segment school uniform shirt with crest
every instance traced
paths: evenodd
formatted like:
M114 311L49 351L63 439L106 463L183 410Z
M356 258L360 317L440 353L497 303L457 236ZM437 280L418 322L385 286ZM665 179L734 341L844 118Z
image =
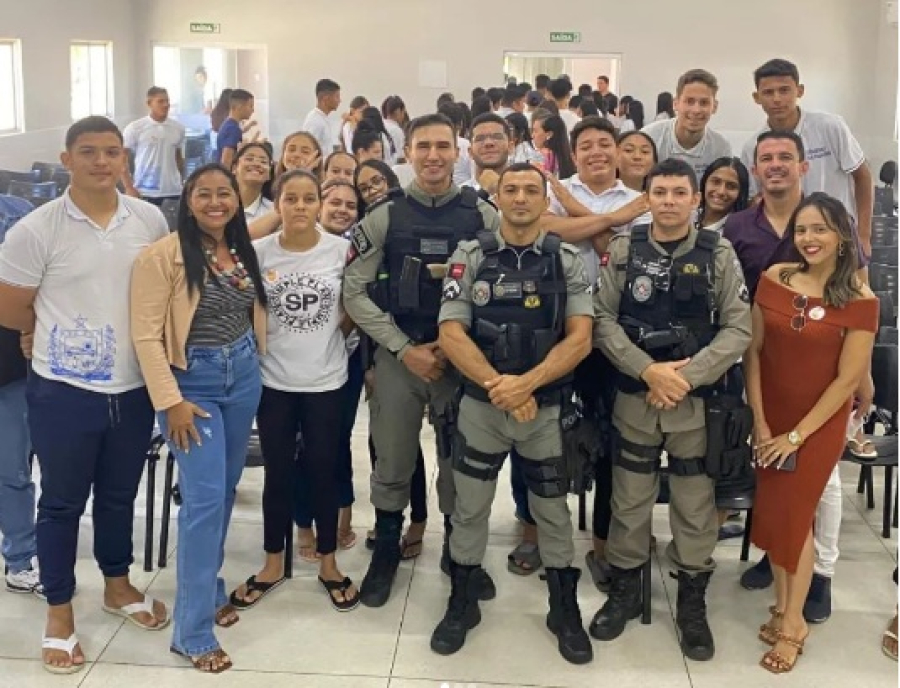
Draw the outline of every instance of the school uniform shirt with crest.
M8 232L0 250L0 281L14 286L37 290L34 307L36 317L32 364L34 372L42 377L94 392L117 394L140 388L144 382L132 342L130 322L130 286L133 263L145 247L170 234L161 210L146 202L119 194L116 212L105 229L98 226L77 207L68 193L30 213Z
M282 231L254 242L268 300L267 351L260 359L263 385L273 389L289 392L322 392L335 390L343 386L347 379L348 355L344 336L340 329L343 274L350 242L341 237L319 230L319 242L315 247L303 252L289 251L281 246Z

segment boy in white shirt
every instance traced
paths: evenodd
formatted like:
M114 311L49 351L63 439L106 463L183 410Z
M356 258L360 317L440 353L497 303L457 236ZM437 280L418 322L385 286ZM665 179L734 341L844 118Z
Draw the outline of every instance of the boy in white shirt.
M134 157L134 173L133 178L127 164L123 173L123 182L128 195L141 197L159 206L166 198L176 199L180 197L184 164L182 149L185 141L185 128L181 123L169 118L170 102L168 92L164 88L153 86L147 92L148 115L127 125L123 133L125 147Z
M698 179L702 178L707 167L720 157L730 157L732 153L731 145L726 138L708 126L710 119L717 109L718 82L714 75L704 69L691 69L678 79L674 104L676 118L651 123L642 129L656 142L659 162L671 157L685 161L693 167Z
M319 143L323 156L327 156L340 148L340 141L335 135L334 128L329 118L330 114L339 108L341 101L340 86L335 82L329 79L322 79L317 82L315 90L317 105L307 116L301 129L311 134Z
M803 180L803 190L805 194L822 191L840 200L857 222L857 229L863 249L869 255L871 251L871 229L874 195L873 179L863 151L842 117L832 114L801 109L797 103L804 94L804 85L800 83L799 71L795 64L783 59L772 59L754 71L755 88L753 99L767 114L767 124L749 139L742 150L742 161L751 163L758 135L769 130L783 130L796 132L802 138L809 169ZM751 191L755 192L756 180L751 179Z
M167 223L158 207L117 193L116 186L126 163L122 135L111 120L94 116L77 121L68 131L62 161L71 173L71 185L65 194L33 212L11 229L0 249L0 325L33 336L32 370L27 383L28 414L33 447L41 462L41 494L38 506L37 541L41 578L49 607L43 643L43 667L53 673L73 673L83 668L86 659L77 639L71 601L75 588L75 568L80 518L93 492L94 553L105 579L103 611L126 618L145 630L157 630L170 622L165 606L140 592L129 581L128 570L132 560L133 508L153 427L154 413L131 341L129 287L134 260L144 247L168 235Z

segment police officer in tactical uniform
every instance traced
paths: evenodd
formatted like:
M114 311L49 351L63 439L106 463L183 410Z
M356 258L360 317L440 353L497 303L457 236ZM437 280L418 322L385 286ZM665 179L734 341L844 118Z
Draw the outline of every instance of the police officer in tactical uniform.
M582 625L575 592L580 571L571 565L574 556L573 531L566 499L568 487L559 409L572 403L572 370L590 351L594 306L578 249L562 242L557 235L541 232L541 216L548 204L545 175L527 163L510 165L499 177L497 200L502 219L500 233L480 233L475 241L462 242L450 261L440 314L440 347L465 377L453 452L456 498L450 542L452 590L446 614L432 635L431 648L441 654L452 654L463 646L467 632L481 621L474 585L487 547L489 517L497 479L507 453L514 447L521 456L550 592L549 629L557 636L560 653L570 662L581 664L592 660L592 644Z
M360 589L361 603L375 608L386 604L401 557L400 542L404 510L408 503L410 482L414 471L424 408L427 404L437 425L441 425L460 382L437 342L441 290L447 262L460 240L473 239L479 230L496 230L500 221L493 207L478 198L473 190L461 190L452 183L453 166L459 154L452 122L442 115L426 115L410 122L405 156L412 163L417 177L403 196L390 199L372 209L354 231L348 264L344 277L344 307L351 319L379 345L374 357L374 392L370 400L370 424L378 459L371 478L371 500L376 510L376 544L371 563ZM440 508L447 524L454 502L452 472L447 466L449 451L439 451L438 495ZM486 600L495 595L492 581L483 573L479 581L479 595Z
M607 551L614 575L608 599L591 622L590 635L605 642L620 636L628 620L641 614L641 567L649 558L652 512L658 493L661 450L667 451L671 490L670 517L673 539L666 552L677 570L678 589L676 621L684 654L693 660L708 660L714 656L714 640L706 618L705 594L714 566L712 555L718 536L713 480L707 475L704 461L707 445L704 399L714 392L728 369L742 356L752 336L749 297L732 245L713 231L696 230L690 219L700 200L695 173L684 161L670 159L656 166L647 177L652 224L633 228L630 236L616 236L602 260L596 291L597 320L593 339L620 371L612 422L617 432L613 474L612 520Z

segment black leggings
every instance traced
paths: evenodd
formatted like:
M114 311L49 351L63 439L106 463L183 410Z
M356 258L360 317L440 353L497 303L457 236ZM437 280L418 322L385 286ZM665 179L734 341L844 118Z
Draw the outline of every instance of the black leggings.
M317 526L317 552L321 555L331 554L337 550L338 496L335 468L340 445L340 429L345 394L342 389L325 392L306 393L286 392L264 387L256 419L265 466L265 477L263 493L264 549L269 554L284 552L286 533L291 526L295 473L299 469L302 477L309 481L312 514ZM304 449L300 456L303 466L296 465L298 431L303 435Z
M412 523L419 524L426 522L428 514L427 507L427 479L423 452L420 444L418 450L414 473L410 485L410 519ZM373 470L377 461L377 456L371 432L368 439L370 459Z

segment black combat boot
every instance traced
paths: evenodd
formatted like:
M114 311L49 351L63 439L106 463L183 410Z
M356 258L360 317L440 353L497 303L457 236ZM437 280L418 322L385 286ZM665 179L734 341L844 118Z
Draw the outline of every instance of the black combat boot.
M545 568L549 592L549 603L550 609L546 620L547 626L558 638L558 649L563 658L574 664L584 664L593 660L592 644L582 625L582 620L577 601L577 585L581 572L578 568L568 567L566 568Z
M715 651L714 639L707 620L705 594L711 576L711 572L699 573L692 575L684 571L679 571L677 575L669 574L678 579L678 588L676 612L676 622L679 632L681 649L688 658L697 661L707 661L713 658Z
M482 568L477 565L460 565L450 560L451 592L446 613L432 634L430 645L433 651L442 655L451 655L460 650L464 644L468 631L476 627L482 621L474 587L477 583L475 574Z
M494 583L487 571L480 566L478 570L475 574L475 582L473 587L474 593L480 601L488 601L496 598L496 588ZM450 522L450 517L445 515L444 520L444 537L440 567L444 574L450 576L451 572L450 538L453 528Z
M395 576L401 560L401 552L400 543L403 520L402 512L389 512L376 509L376 538L374 552L366 574L360 588L360 602L369 607L381 607L388 601Z
M590 625L589 631L591 636L602 641L610 641L621 635L628 621L638 617L642 611L641 568L626 570L612 566L612 580L607 600L594 617Z

